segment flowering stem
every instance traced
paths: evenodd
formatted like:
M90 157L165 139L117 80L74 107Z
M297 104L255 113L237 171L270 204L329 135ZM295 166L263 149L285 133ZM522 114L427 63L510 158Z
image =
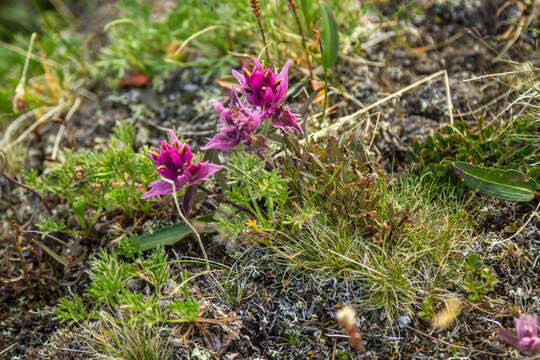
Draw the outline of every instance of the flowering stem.
M209 259L206 252L205 248L203 244L199 233L183 213L180 208L177 197L176 192L176 187L174 182L171 182L173 189L173 196L177 211L179 215L185 223L188 226L195 236L198 242L206 262L206 266L208 270L210 270Z
M324 121L324 120L326 113L327 104L328 98L328 70L326 66L324 66L324 78L325 82L324 91L324 101L323 106L321 119L319 124L320 126L318 127L321 127Z
M288 0L289 5L294 14L302 41L303 51L304 49L305 54L310 77L310 79L313 79L312 68L308 52L306 46L305 38L302 26L297 12L295 0Z
M252 11L256 18L263 41L265 51L268 61L270 60L267 48L267 44L263 27L261 21L261 14L260 5L258 0L250 0L250 5L252 9Z
M37 191L22 183L17 181L17 180L8 175L4 173L1 175L4 176L7 180L15 185L23 188L29 191L38 197L45 207L47 211L51 217L53 215L51 210L47 203Z
M238 209L239 210L246 212L254 216L255 216L252 211L248 208L244 206L231 201L227 199L223 198L221 201L234 207ZM207 194L212 195L218 195L217 193L199 184L198 188Z

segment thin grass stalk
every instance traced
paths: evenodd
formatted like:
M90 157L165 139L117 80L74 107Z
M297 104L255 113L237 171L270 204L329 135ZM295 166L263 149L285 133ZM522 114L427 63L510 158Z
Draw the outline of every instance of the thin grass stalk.
M261 21L261 11L260 7L259 0L250 0L250 5L253 13L256 18L262 38L266 55L268 61L271 61L270 60L267 48L267 44L264 30Z
M311 64L308 51L307 52L305 37L299 16L297 12L297 6L294 0L288 0L289 6L293 12L297 23L298 29L298 31L301 37L303 50L305 54L308 68L309 72L310 79L313 79L312 67Z

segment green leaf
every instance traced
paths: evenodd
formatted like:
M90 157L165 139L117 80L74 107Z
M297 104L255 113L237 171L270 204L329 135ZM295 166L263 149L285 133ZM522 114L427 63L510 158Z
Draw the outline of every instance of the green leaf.
M339 42L339 33L336 21L334 16L332 12L328 6L323 6L322 17L322 25L321 38L322 50L323 52L322 57L323 65L327 68L334 66L337 62Z
M537 184L533 179L528 177L520 172L515 170L510 170L492 169L474 165L463 162L455 162L454 167L455 173L463 179L466 185L485 194L504 200L519 202L525 202L532 201L536 194Z
M194 321L197 317L200 311L200 307L197 301L189 299L185 301L176 300L168 305L169 311L176 315L181 319L189 321Z
M193 234L190 228L182 221L171 226L165 227L150 234L144 234L133 239L135 241L139 241L140 245L140 250L144 251L155 248L158 246L172 245L184 239ZM213 226L214 220L212 216L204 216L193 219L191 222L200 233L211 232L215 231Z
M314 5L318 5L316 0L300 0L300 8L302 12L305 22L305 28L310 35L313 34L312 27L312 23L317 14L317 7Z

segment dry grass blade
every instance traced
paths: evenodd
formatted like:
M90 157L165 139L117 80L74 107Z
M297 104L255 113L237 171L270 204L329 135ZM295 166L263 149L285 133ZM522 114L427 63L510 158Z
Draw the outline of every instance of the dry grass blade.
M337 122L325 128L310 135L310 137L314 142L330 134L336 133L345 126L350 124L354 121L361 115L366 113L380 105L392 99L400 96L404 93L409 91L425 83L442 76L445 82L447 103L448 109L447 109L451 124L453 124L453 112L450 89L449 84L448 75L446 70L441 70L418 81L395 92L374 103L347 116L338 119ZM351 131L357 126L355 125L348 131Z
M40 247L52 257L67 268L69 265L69 261L64 258L56 253L51 249L47 246L40 242L34 239L32 239L32 243L33 242Z

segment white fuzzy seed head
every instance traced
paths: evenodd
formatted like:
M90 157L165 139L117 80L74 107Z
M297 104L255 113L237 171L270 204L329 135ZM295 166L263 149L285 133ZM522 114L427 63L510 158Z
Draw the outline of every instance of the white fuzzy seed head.
M339 309L336 313L336 318L338 322L342 327L346 329L350 329L356 326L356 314L353 308L347 305Z

